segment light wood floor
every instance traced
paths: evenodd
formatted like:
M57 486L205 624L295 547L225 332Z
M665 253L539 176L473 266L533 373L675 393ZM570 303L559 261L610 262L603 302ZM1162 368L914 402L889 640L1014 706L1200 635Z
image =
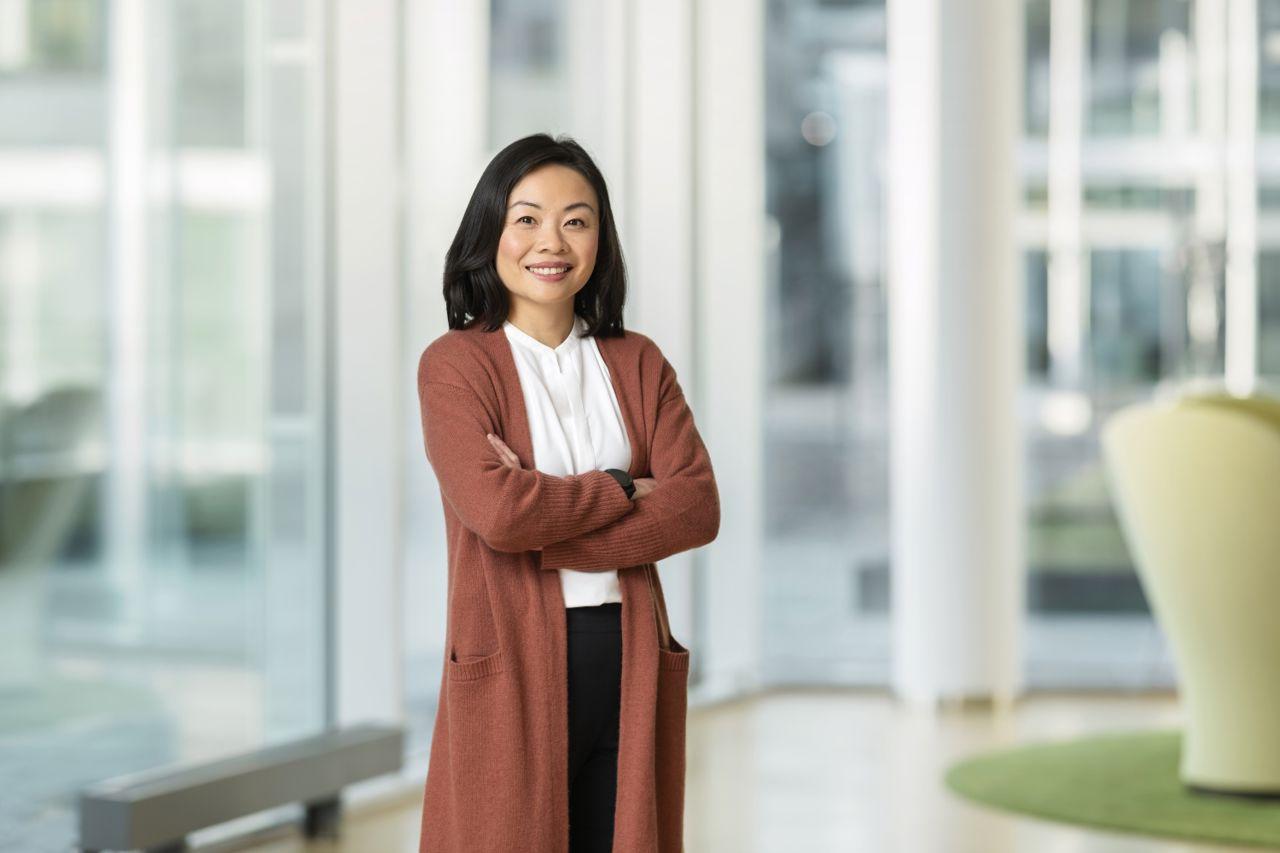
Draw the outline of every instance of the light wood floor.
M686 849L691 853L887 853L1224 853L1247 848L1177 843L1087 830L1009 815L969 804L945 790L941 775L953 761L976 751L1030 741L1061 739L1094 732L1177 727L1182 717L1173 695L1032 695L1004 714L981 708L942 709L935 714L907 710L883 693L840 690L770 692L758 698L689 711L686 817ZM261 853L384 853L416 852L420 812L416 795L397 804L348 816L342 841L305 844L294 835L244 848Z

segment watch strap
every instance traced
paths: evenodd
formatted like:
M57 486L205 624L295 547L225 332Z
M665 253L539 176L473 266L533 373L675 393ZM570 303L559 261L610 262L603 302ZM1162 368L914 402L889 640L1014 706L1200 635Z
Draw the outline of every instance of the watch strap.
M612 468L604 470L615 479L624 490L629 499L634 495L635 487L633 480L628 473L620 469Z

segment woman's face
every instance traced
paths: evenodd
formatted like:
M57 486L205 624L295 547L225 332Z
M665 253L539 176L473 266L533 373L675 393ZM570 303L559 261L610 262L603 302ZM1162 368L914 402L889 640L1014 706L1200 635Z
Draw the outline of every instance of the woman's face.
M529 309L541 310L565 302L571 314L574 295L589 281L597 255L600 222L598 200L589 182L574 169L558 164L550 164L531 171L515 186L509 197L495 264L499 276L511 294L511 314L517 314Z

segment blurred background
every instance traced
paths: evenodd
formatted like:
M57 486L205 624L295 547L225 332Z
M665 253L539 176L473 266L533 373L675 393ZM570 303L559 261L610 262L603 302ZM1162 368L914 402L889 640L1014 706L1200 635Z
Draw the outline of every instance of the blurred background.
M725 767L697 750L752 737L698 728L698 708L824 689L893 700L894 576L889 204L895 192L887 144L893 95L886 4L859 0L446 2L442 0L0 0L0 791L0 849L64 851L74 841L77 788L120 773L232 754L363 718L398 720L407 726L406 780L414 791L424 771L444 653L445 549L439 493L423 452L413 378L418 353L444 330L440 262L479 173L496 150L528 132L569 133L597 158L609 182L631 276L626 324L655 338L676 366L715 464L726 514L716 543L661 564L674 628L692 650L690 828L696 850L747 850L701 824L725 805L696 784ZM1018 695L1169 695L1175 676L1108 499L1097 436L1107 416L1166 382L1244 374L1280 379L1280 0L1028 0L1005 4L1017 38L993 41L1017 73L1017 130L1008 167L1017 191L1006 242L1017 257L1011 289L991 297L1016 311L1018 496ZM764 849L780 826L814 819L767 808L750 834Z

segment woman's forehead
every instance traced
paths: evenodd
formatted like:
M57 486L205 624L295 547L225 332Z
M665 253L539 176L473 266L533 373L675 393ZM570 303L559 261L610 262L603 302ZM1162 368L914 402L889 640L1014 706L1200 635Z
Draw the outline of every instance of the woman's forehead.
M560 206L565 207L578 203L588 203L594 208L596 199L594 190L584 176L571 168L557 164L550 164L538 168L525 175L515 186L510 195L508 206L524 201L536 207Z

